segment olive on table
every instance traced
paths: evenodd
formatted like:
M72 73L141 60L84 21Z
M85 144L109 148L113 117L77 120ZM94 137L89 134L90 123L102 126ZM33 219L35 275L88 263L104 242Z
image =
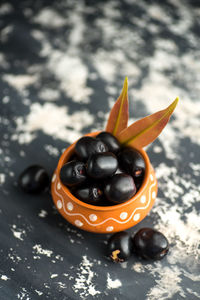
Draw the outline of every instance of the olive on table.
M43 191L48 187L49 183L49 177L46 171L42 166L38 165L31 165L22 172L19 177L18 182L19 185L25 192L35 194L39 193Z
M169 249L169 244L167 239L162 233L151 228L142 228L137 232L133 238L133 249L136 254L141 257L145 259L152 259L157 260L161 259L168 253Z
M117 262L123 262L127 260L130 256L132 252L132 241L130 235L126 232L124 231L113 234L109 239L107 245L106 255L111 258L112 261Z

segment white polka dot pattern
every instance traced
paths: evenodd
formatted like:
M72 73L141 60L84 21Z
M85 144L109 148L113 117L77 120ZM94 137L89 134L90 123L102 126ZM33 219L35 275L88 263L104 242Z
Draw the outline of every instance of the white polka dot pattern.
M138 213L136 214L135 214L133 218L135 220L133 221L138 221L140 218L140 214Z
M75 220L75 225L79 227L82 227L83 225L83 223L79 220Z
M72 211L74 207L72 203L70 202L68 202L67 205L67 209L70 211Z
M108 226L106 229L107 232L112 232L114 228L113 226Z
M62 203L60 199L59 201L58 199L57 204L58 209L61 209L62 207Z
M63 209L64 213L69 216L76 216L77 219L73 220L74 225L78 227L85 227L87 223L90 227L94 227L98 230L98 227L103 225L104 229L107 233L114 231L114 226L111 226L116 223L121 224L129 223L132 219L132 222L136 222L140 221L141 217L140 213L138 211L146 209L151 205L151 201L155 200L156 196L156 190L152 187L156 187L156 179L154 175L150 174L149 181L152 181L148 190L145 194L141 195L139 199L137 198L141 204L145 204L140 206L139 203L135 209L131 211L130 210L126 211L119 212L119 214L117 218L111 215L102 219L97 216L99 215L91 212L84 214L77 210L78 208L74 206L73 201L67 201L64 199L62 193L65 191L57 191L62 189L61 183L58 180L58 176L54 173L52 180L55 192L58 197L56 203L56 205L59 210ZM109 221L110 225L106 227L106 223Z
M143 195L140 200L141 203L145 203L146 201L146 197L147 196Z
M97 216L95 214L91 214L90 213L89 218L92 222L95 222L97 220Z
M128 214L127 212L122 212L120 215L120 219L123 220L125 220L127 218Z

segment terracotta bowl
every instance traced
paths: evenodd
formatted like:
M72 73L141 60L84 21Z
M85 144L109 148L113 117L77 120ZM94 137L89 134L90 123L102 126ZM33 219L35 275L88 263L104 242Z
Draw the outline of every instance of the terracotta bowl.
M63 217L72 224L84 230L97 233L107 233L123 231L135 225L144 219L153 206L157 193L157 182L154 170L145 151L144 150L140 150L146 165L145 177L141 187L134 197L124 203L111 206L96 206L87 204L73 196L67 187L62 184L59 176L60 170L64 163L66 163L74 151L75 142L66 149L59 159L58 165L53 175L51 189L53 200L58 210ZM86 135L94 137L100 132L93 132Z

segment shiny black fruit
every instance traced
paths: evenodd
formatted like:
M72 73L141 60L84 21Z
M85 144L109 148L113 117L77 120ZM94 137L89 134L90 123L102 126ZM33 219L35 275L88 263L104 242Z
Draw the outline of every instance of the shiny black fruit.
M88 175L93 178L98 179L107 178L105 177L111 176L114 174L118 167L118 162L116 157L113 153L109 152L105 152L107 153L97 153L92 155L87 162L87 165L86 170Z
M127 173L134 177L140 177L144 176L145 168L145 164L144 160L142 156L137 150L127 147L128 148L124 148L119 154L118 159L120 168L121 168Z
M116 204L122 203L128 200L134 196L136 192L136 186L135 186L133 178L129 175L125 174L116 174L111 177L105 185L104 192L108 200Z
M70 161L63 165L63 166L60 171L60 178L63 184L67 186L73 186L82 183L86 178L85 164L82 162L78 162L80 161L72 160L74 161Z
M81 160L86 161L92 154L105 152L108 150L106 145L100 140L93 138L94 137L85 136L78 140L75 146L75 152Z
M120 144L119 142L111 133L107 132L103 131L105 132L102 132L96 136L96 138L101 140L108 148L108 151L113 153L117 153L120 149Z
M42 166L37 165L34 165L30 166L23 171L19 177L18 183L19 185L25 192L30 193L39 193L46 189L47 188L49 184L49 177L46 171Z
M109 240L108 239L107 250L107 256L111 258L112 261L117 262L123 262L127 260L130 256L132 252L132 242L131 238L127 232L118 232L111 236Z
M80 200L89 204L96 205L98 205L101 200L102 200L103 196L103 192L99 185L95 184L90 184L92 185L85 185L81 187L74 189L73 194Z
M136 186L137 192L139 190L143 182L144 178L144 176L139 176L141 177L134 177L134 181Z
M141 228L136 234L133 239L133 243L134 251L140 256L145 259L152 259L157 260L161 259L168 253L169 247L168 241L166 237L160 232L150 228Z

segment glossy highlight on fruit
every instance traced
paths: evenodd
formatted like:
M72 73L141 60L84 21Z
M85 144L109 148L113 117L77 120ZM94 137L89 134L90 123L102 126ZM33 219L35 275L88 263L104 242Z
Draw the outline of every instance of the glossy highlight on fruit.
M74 161L70 161L63 165L63 166L60 171L60 178L63 184L67 186L73 186L81 183L85 181L86 177L85 164L82 162L78 162L80 161L72 160Z
M108 148L108 151L113 153L117 153L120 149L120 147L121 147L119 142L116 137L111 134L111 133L103 131L104 132L102 132L96 136L96 138L101 140Z
M111 258L112 261L115 262L123 262L127 260L130 256L132 252L132 242L131 238L127 232L123 231L112 235L108 241L107 247L107 251L106 255Z
M25 192L35 194L39 193L45 190L45 188L47 188L49 184L49 177L46 171L42 166L38 165L31 165L23 171L19 177L18 182L19 185Z
M109 152L105 152L107 153L97 153L92 155L87 162L86 170L88 175L93 178L97 179L101 179L105 178L114 174L118 167L118 162L116 157L113 153Z
M141 228L136 234L133 239L133 242L134 252L141 257L145 259L151 259L158 260L163 258L168 252L169 248L169 244L167 238L160 232L150 228Z
M134 177L141 177L144 175L145 169L145 163L143 158L141 154L136 150L132 148L128 147L125 148L118 154L119 166L127 173Z
M75 189L74 191L74 195L79 199L85 202L86 203L94 205L98 205L102 199L103 195L103 191L102 190L98 184L92 184L88 185L84 185L80 187Z
M92 154L105 152L108 150L106 145L100 140L96 139L92 137L84 136L77 141L75 147L75 152L78 156L80 160L87 161L88 159Z
M128 200L133 197L136 192L136 187L133 178L129 175L125 174L121 173L123 174L116 174L111 177L108 181L105 186L104 193L108 200L116 204L122 203Z

